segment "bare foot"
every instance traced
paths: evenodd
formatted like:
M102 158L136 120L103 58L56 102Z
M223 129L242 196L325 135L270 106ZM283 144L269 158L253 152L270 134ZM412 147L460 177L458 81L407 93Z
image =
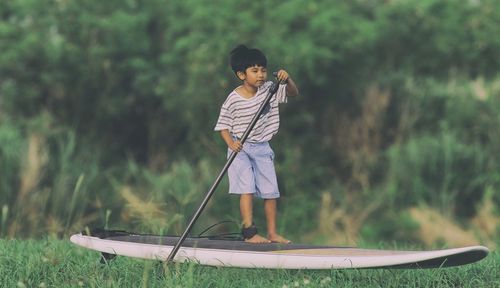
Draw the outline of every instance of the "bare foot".
M268 238L271 242L278 243L287 244L291 243L291 241L277 234L273 235L269 235Z
M257 234L252 237L248 239L245 239L245 242L250 243L259 244L266 243L270 243L272 242L268 239Z

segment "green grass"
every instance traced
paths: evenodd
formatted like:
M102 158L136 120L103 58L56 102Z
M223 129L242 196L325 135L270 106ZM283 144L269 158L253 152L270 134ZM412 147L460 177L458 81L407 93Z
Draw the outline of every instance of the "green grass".
M2 287L280 287L447 287L500 287L500 253L492 252L486 259L474 264L451 268L410 270L402 269L324 270L318 271L221 268L207 267L194 264L176 264L169 266L164 270L159 262L120 257L105 265L99 263L99 253L78 247L65 240L0 240L0 278Z

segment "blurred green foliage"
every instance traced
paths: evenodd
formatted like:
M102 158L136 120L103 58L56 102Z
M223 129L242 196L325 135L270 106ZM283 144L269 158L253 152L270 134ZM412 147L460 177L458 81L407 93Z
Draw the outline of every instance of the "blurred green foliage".
M121 191L127 186L143 200L160 205L177 221L170 230L178 233L224 162L225 148L217 133L212 132L220 107L226 96L238 83L228 67L228 52L239 43L262 49L268 57L270 71L286 68L298 84L302 96L283 107L281 131L272 142L277 154L276 163L283 197L281 227L294 237L315 230L322 193L331 193L337 205L353 208L352 213L360 213L370 203L378 203L369 216L388 220L387 208L398 211L423 202L463 221L474 218L487 186L497 191L500 186L500 77L500 6L495 0L447 1L432 0L280 1L239 2L226 0L206 1L131 0L119 1L8 0L0 3L0 203L10 207L10 235L38 235L47 229L56 233L67 233L79 226L104 224L110 211L113 224L134 226ZM225 194L223 185L208 209L205 221L238 216L237 202ZM399 225L376 223L372 217L365 236L372 240L393 236ZM492 197L498 213L499 194Z

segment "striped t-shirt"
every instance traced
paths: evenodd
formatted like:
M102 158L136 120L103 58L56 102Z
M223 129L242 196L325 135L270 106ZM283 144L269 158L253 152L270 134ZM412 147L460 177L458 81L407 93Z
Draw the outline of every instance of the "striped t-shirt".
M234 136L241 138L255 115L268 94L269 89L272 85L272 81L268 81L259 87L254 97L248 99L243 97L234 90L228 96L222 106L218 120L214 130L219 131L227 129ZM287 102L286 89L286 84L280 84L277 92L271 99L269 104L271 108L265 109L246 140L253 142L265 142L270 140L278 131L280 121L279 118L279 104Z

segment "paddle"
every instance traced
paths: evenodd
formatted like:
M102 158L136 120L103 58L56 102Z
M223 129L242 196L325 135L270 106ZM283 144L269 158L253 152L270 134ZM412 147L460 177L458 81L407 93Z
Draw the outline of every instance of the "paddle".
M174 258L180 247L184 241L194 225L194 224L201 214L203 210L214 193L217 187L233 161L238 153L238 152L233 151L230 155L226 163L217 177L210 189L206 194L203 200L191 219L185 230L173 248L167 259L167 263L170 263ZM272 97L277 91L279 86L279 82L272 84L264 101L248 126L240 140L242 145L246 140L259 118L262 113ZM276 78L277 72L272 73Z

